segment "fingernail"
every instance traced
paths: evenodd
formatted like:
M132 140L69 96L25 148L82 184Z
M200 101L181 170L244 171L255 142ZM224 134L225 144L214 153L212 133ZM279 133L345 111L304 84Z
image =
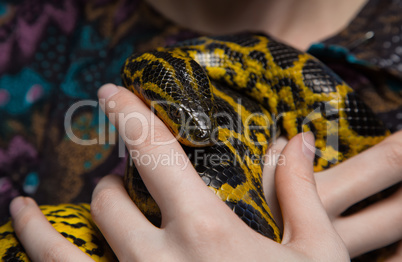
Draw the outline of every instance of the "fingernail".
M98 98L100 99L104 99L106 100L112 96L120 91L120 90L116 85L109 83L100 87L100 88L98 91Z
M310 131L306 132L305 131L302 135L302 150L304 154L308 159L312 161L314 159L315 155L315 141L313 133Z
M10 205L10 212L12 217L15 217L27 204L26 198L21 196L12 200L12 201Z

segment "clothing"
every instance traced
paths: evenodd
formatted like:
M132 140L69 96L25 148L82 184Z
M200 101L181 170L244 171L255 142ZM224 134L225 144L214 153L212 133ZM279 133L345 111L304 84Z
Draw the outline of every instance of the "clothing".
M179 27L162 17L146 4L140 1L110 0L74 1L66 0L21 0L21 1L0 1L0 218L0 222L9 217L8 206L12 198L19 195L30 195L40 204L54 204L66 202L90 202L92 191L99 179L110 173L123 175L127 158L117 140L115 130L101 111L96 97L97 89L105 82L121 84L120 71L124 60L132 53L147 50L197 36L196 32ZM349 26L336 36L311 47L309 51L327 64L355 89L375 112L393 132L402 129L402 8L402 0L371 0ZM81 145L74 142L80 139L87 142L97 138L97 143L90 145ZM363 42L366 32L374 32L374 38Z
M348 27L335 36L321 43L313 44L308 51L325 63L352 87L392 132L402 129L402 11L402 0L370 0Z
M1 2L0 7L0 162L0 210L1 218L9 217L8 208L10 200L17 195L30 195L40 204L54 204L66 202L90 202L93 189L100 178L111 173L122 175L125 168L126 156L118 157L118 146L109 139L109 133L116 133L98 106L97 89L104 83L112 82L121 85L120 71L124 61L131 53L168 44L195 36L192 32L175 26L161 17L141 1L72 1L68 0L42 1L17 1ZM72 116L71 127L72 135L85 140L98 139L100 143L85 146L74 143L65 131L64 121L67 112ZM80 101L86 101L86 105L79 106L75 111L70 108Z

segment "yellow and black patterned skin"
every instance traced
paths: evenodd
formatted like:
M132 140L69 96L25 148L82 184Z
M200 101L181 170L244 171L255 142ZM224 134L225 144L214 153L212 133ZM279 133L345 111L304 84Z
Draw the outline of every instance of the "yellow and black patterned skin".
M62 204L60 205L46 205L40 206L41 211L56 230L77 247L96 261L102 262L107 261L117 261L116 257L92 220L90 212L90 208L89 204ZM16 237L11 220L0 227L0 257L1 261L30 261L24 249Z
M236 35L217 37L204 37L183 42L171 47L161 48L151 52L129 57L123 67L122 78L125 86L143 99L166 124L177 137L203 180L245 223L258 232L276 241L281 242L281 234L266 203L262 186L263 157L269 145L281 134L290 138L303 131L312 130L316 139L317 156L315 160L315 171L323 170L353 156L379 142L387 136L388 132L369 109L358 98L349 87L330 70L312 56L277 42L265 35L244 33ZM89 205L41 206L42 210L57 230L96 261L113 261L115 257L90 218ZM125 179L126 188L133 200L150 220L157 226L160 222L160 210L146 189L134 166L128 164ZM3 261L30 261L17 240L10 222L0 227L0 256Z
M256 231L276 241L281 241L281 234L273 219L262 189L262 156L279 133L291 138L302 131L312 131L316 139L317 156L315 160L315 171L323 170L353 156L384 139L388 133L367 106L362 103L349 86L324 65L312 56L275 41L265 35L244 33L236 35L216 37L204 37L184 42L168 48L160 48L151 52L130 57L125 64L122 76L125 86L144 100L169 127L183 145L198 173L209 187L245 222ZM126 186L131 197L152 222L159 224L161 219L158 207L147 191L134 167L129 165L126 174ZM199 161L198 155L203 155L203 161Z

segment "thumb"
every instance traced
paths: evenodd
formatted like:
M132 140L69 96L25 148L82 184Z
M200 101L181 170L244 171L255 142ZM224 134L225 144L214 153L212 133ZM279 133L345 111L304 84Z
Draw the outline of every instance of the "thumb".
M315 153L314 138L312 132L306 132L298 135L291 139L282 153L285 160L284 165L278 166L275 179L278 197L283 217L284 225L284 234L282 243L287 244L291 243L305 250L312 250L305 247L319 247L326 243L330 243L335 244L335 249L333 245L327 247L332 250L342 248L343 243L333 227L325 211L317 192L313 172L313 161ZM328 248L323 251L327 252Z

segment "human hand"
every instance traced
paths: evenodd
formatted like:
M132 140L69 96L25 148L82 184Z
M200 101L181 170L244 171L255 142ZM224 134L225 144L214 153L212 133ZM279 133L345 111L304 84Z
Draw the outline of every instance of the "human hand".
M402 186L393 195L350 216L340 216L343 212L354 204L389 187L402 181L402 130L392 135L374 147L330 169L315 173L315 178L319 195L326 210L335 228L345 243L351 257L355 257L359 255L399 241L399 251L396 255L400 260L402 256L402 203ZM281 216L275 193L274 179L275 165L266 165L264 169L264 191L271 193L266 196L277 223L281 224ZM281 137L267 152L267 156L277 155L281 153L287 142L286 138Z
M283 242L279 244L255 232L242 221L206 186L192 166L179 161L168 166L138 165L138 170L144 182L161 209L162 217L162 226L158 229L148 221L127 195L120 177L108 176L100 181L94 192L91 207L93 218L117 256L120 260L171 261L256 261L269 259L273 261L349 261L345 246L333 227L322 205L316 190L312 166L313 155L309 153L304 154L302 136L299 135L292 139L283 151L283 155L289 160L288 164L278 168L276 176L276 186L284 220ZM140 99L124 88L117 88L118 93L112 93L113 86L109 85L99 90L100 98L107 98L105 111L108 116L121 113L125 115L135 112L144 117L142 122L136 117L125 123L125 128L111 119L123 138L138 139L146 129L144 142L137 144L126 143L129 150L136 150L142 155L152 155L156 158L173 151L186 159L185 153L178 142L157 146L152 143L149 125L153 114ZM41 215L32 202L18 210L12 202L11 208L17 234L32 258L41 259L52 251L52 243L40 239L57 239L64 238L50 227L43 231L38 223L33 223L29 217ZM167 128L159 119L155 119L152 127L157 141L172 141L174 137ZM75 261L81 252L70 244L69 255L64 261ZM114 101L114 108L108 107L109 101ZM307 134L306 139L311 141L312 137Z

